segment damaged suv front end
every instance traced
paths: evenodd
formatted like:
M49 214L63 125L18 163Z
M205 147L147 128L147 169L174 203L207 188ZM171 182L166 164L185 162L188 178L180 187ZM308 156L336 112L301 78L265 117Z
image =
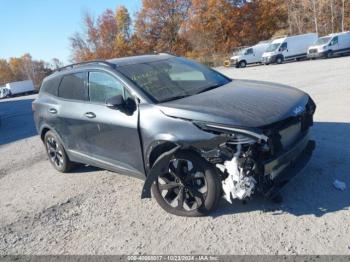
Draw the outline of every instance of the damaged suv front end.
M183 139L183 141L173 141L173 147L160 156L156 167L151 170L143 189L142 198L150 197L150 187L162 170L167 168L168 163L177 150L193 150L216 167L222 181L222 187L225 199L231 203L231 199L245 199L250 197L255 193L260 193L269 198L275 197L279 190L305 166L309 160L315 147L315 142L310 139L309 129L313 124L313 116L316 106L310 97L308 102L303 110L296 108L293 116L273 124L256 128L247 128L227 126L213 123L191 120L181 120L190 122L199 129L207 133L203 141ZM169 143L165 139L158 144Z
M205 206L210 190L218 191L228 201L250 198L253 194L260 193L269 198L274 198L281 187L285 184L307 164L315 147L315 142L310 139L309 130L313 123L313 117L316 107L312 99L305 93L295 88L267 82L244 80L231 80L215 71L181 58L175 58L186 66L193 67L204 75L214 73L215 84L192 95L177 96L150 104L140 104L140 130L144 155L146 178L142 193L142 198L150 198L152 192L159 204L168 212L179 215L191 216L205 214L215 206L214 199L210 205ZM189 81L187 73L193 69L187 69L184 76L179 72L174 76L169 74L167 60L160 63L152 64L152 74L147 71L149 67L143 66L133 71L125 71L126 75L140 85L153 81L155 75L164 82L164 86L171 86L170 79L187 78L179 81L182 85L175 85L171 88L183 90ZM211 171L220 185L216 187L210 185L210 178L204 176ZM194 77L203 77L197 72L193 72ZM204 209L198 209L199 205L204 205ZM201 83L202 79L194 82ZM198 165L206 167L201 169Z

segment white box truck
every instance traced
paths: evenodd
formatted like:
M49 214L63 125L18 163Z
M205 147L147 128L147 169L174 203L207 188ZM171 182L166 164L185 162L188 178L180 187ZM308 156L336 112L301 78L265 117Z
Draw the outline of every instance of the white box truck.
M270 41L262 41L255 45L250 47L245 48L241 50L236 54L232 54L234 55L230 58L230 64L237 67L238 68L242 68L246 67L247 64L250 64L261 63L263 53L264 53L269 45Z
M315 33L308 33L308 34L289 36L287 36L275 39L271 42L265 53L263 54L262 63L267 64L275 63L280 64L284 61L291 60L299 60L307 57L307 53L309 46L313 44L318 38L318 35Z
M21 81L8 83L4 86L0 87L0 99L3 98L14 96L21 94L23 94L34 93L35 91L34 86L32 80L24 80L26 81Z
M347 54L345 53L350 53L350 32L344 32L340 33L336 33L332 34L322 37L318 38L318 39L313 45L309 47L308 52L308 58L314 58L325 57L329 58L333 56Z

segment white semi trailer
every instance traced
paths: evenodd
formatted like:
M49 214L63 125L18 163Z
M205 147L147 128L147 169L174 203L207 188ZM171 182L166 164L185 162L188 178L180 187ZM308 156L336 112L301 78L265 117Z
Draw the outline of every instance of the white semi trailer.
M21 81L8 83L0 88L0 99L3 98L14 96L22 94L33 93L35 92L35 89L32 80L24 80L26 81Z

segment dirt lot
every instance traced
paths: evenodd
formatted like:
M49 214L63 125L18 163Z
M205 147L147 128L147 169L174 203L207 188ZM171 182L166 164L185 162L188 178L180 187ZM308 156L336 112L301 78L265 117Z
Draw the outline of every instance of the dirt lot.
M222 200L218 209L211 217L197 218L185 218L169 215L159 208L154 200L140 200L142 181L98 169L85 167L68 174L57 173L49 164L41 141L35 134L31 113L32 96L0 101L0 130L0 254L350 254L350 73L350 57L326 60L312 61L265 66L254 66L243 69L221 68L222 72L234 78L253 79L278 82L295 86L310 93L316 102L318 107L312 132L317 144L313 159L300 175L283 190L284 202L278 206L258 197L244 205L240 200L231 205ZM346 182L348 187L345 191L336 190L331 183L336 179Z

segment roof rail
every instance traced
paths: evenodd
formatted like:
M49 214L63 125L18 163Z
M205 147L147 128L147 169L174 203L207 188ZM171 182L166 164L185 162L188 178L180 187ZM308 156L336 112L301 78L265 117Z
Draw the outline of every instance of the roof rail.
M54 70L55 72L59 72L69 68L71 68L71 69L82 65L91 64L101 64L106 65L110 67L115 68L115 64L109 62L104 60L89 60L91 61L86 61L72 64L58 68L59 69Z

